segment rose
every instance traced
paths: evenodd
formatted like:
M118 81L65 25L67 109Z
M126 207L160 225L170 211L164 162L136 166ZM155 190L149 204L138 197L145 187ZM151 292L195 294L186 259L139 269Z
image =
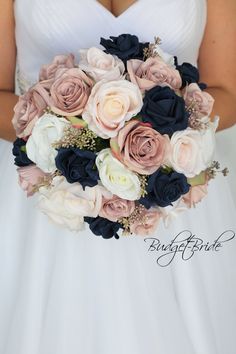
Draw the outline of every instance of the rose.
M208 183L207 183L203 185L201 185L191 186L189 192L182 197L183 202L187 205L188 208L195 207L196 204L198 203L207 195Z
M61 69L58 73L56 78L50 89L51 97L51 107L52 111L59 115L66 116L73 116L80 115L83 111L86 104L92 88L93 82L81 69L77 68L70 69Z
M100 43L106 50L106 52L116 56L125 62L129 59L135 58L139 58L142 59L143 57L143 50L148 47L149 43L139 43L139 40L137 36L128 34L122 34L117 37L113 36L110 36L110 39L107 39L101 38Z
M160 169L148 178L148 182L147 189L146 187L147 195L139 200L146 208L150 208L152 206L156 206L165 207L172 204L174 201L178 200L181 196L189 191L189 185L185 176L174 171L164 172Z
M20 167L27 166L34 163L28 158L28 157L26 153L26 141L22 140L24 139L17 138L14 143L13 146L12 152L15 157L14 161L15 165L20 166Z
M125 217L129 217L134 210L135 209L135 205L134 201L130 201L125 199L121 199L121 198L115 195L114 194L111 198L107 199L103 199L102 207L99 213L99 217L100 216L114 222L118 221L118 219Z
M177 63L176 68L179 72L182 80L182 88L189 84L194 83L198 83L199 81L199 72L197 68L191 64L189 63L184 63L180 65L178 65Z
M189 114L185 108L185 103L183 98L176 95L174 91L168 87L156 86L150 90L146 92L143 102L143 106L141 112L142 117L144 122L150 123L154 129L158 131L162 134L166 134L171 135L176 131L182 130L188 127L188 120Z
M178 218L179 218L179 214L183 213L182 212L187 210L187 208L183 201L181 197L180 199L168 206L161 208L160 206L159 210L161 214L164 225L167 229L171 224L172 222Z
M104 53L103 51L95 47L91 47L93 48L80 50L81 59L79 63L79 67L84 71L97 82L103 79L109 81L122 79L125 69L123 62L117 57L109 54Z
M39 169L36 165L32 164L32 165L16 168L19 176L19 183L22 189L27 192L27 197L31 196L35 193L34 188L37 184L47 176L43 171Z
M135 222L130 225L130 232L141 236L147 236L153 234L157 227L161 218L161 214L155 209L153 208L148 210L144 210L142 214L140 216Z
M57 155L55 160L57 169L64 175L69 183L79 182L83 187L87 186L92 187L97 185L99 177L98 172L96 168L95 162L96 156L92 151L83 150L76 148L70 147L72 148L60 148Z
M130 171L121 163L117 159L113 157L110 148L103 150L99 152L96 159L96 163L99 173L100 179L102 183L107 190L123 199L132 200L140 199L141 189L140 181L137 175Z
M139 112L142 106L142 97L140 91L137 86L132 83L125 80L114 81L106 82L102 81L96 84L93 88L82 116L87 123L89 128L99 136L105 139L116 136L119 130L124 126L125 122L129 120Z
M148 125L135 120L132 120L119 131L117 138L111 139L111 145L114 156L127 166L131 170L140 174L149 175L155 172L163 163L167 154L169 145L169 140L168 136L163 136Z
M43 171L49 173L56 171L55 158L57 154L56 149L52 145L53 143L61 139L64 133L65 128L70 124L67 120L63 118L59 118L51 114L44 114L36 123L31 135L28 140L26 144L26 149L28 157Z
M74 57L73 53L68 55L61 55L55 56L52 62L52 63L45 65L42 66L40 72L39 77L39 81L49 80L53 82L56 76L57 71L60 69L66 69L75 68Z
M149 57L145 62L140 60L135 59L127 61L127 68L131 82L135 83L140 89L143 92L152 88L156 86L168 86L174 89L179 89L182 85L182 81L179 72L175 69L166 64L160 57Z
M90 230L97 236L101 236L105 239L109 239L113 237L114 237L119 240L119 236L117 233L121 226L120 224L116 222L112 222L104 218L100 217L93 218L89 217L85 217L85 223L86 221L89 225Z
M64 177L58 176L53 179L53 188L41 187L39 191L39 208L53 221L59 225L68 227L71 230L81 230L83 226L84 216L96 217L98 214L102 204L102 198L108 194L102 186L87 187L83 190L82 186L78 183L69 184Z
M209 122L209 128L204 131L200 131L189 128L183 131L175 132L172 136L170 142L170 151L167 164L177 171L177 172L185 174L189 178L193 177L197 175L208 167L212 161L215 147L215 131L219 122L216 118L214 122Z
M189 107L193 106L193 108L197 109L197 111L204 115L210 116L209 115L211 114L214 102L214 100L212 96L208 93L201 90L199 86L195 83L191 83L190 85L186 86L184 94L184 99L187 107Z
M33 128L35 124L39 117L43 115L44 111L49 104L49 95L43 84L37 83L36 85L29 89L30 90L20 97L17 103L14 108L14 115L12 121L12 123L16 131L16 135L20 138L26 138L30 135Z

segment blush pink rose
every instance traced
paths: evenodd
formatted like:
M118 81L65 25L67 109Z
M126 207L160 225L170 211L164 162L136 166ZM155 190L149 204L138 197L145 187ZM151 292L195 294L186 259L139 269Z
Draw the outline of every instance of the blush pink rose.
M198 110L198 111L204 115L210 115L212 111L214 103L214 100L212 96L208 93L206 91L202 91L196 83L192 83L186 87L184 93L184 99L187 107L191 107L192 106Z
M16 131L16 135L20 138L26 138L30 135L35 124L38 119L43 115L45 110L49 104L49 99L50 101L49 95L46 89L42 83L38 83L28 90L24 95L20 96L19 100L14 108L14 115L12 121L12 123Z
M56 74L59 69L64 69L64 68L68 69L76 67L75 66L74 59L74 55L72 54L68 54L70 55L61 55L55 56L51 64L43 65L41 68L39 76L39 80L42 81L47 80L54 81Z
M113 195L111 199L103 199L103 203L99 215L100 216L114 222L123 217L127 217L131 215L135 208L135 204L134 201L126 200L119 197L115 195Z
M117 137L111 140L111 146L113 155L123 163L131 170L140 174L147 175L153 174L164 162L169 149L169 139L167 135L162 135L151 127L146 123L141 123L136 120L132 120L123 127L119 132Z
M155 209L153 209L155 208L147 210L147 209L141 214L139 219L130 225L130 232L141 236L148 236L154 233L155 232L161 218L161 213Z
M49 175L45 173L35 165L33 164L31 165L17 168L17 170L19 178L19 183L22 189L27 192L27 197L32 196L34 193L34 186L38 184L45 177Z
M183 196L182 199L187 206L188 208L195 207L195 205L201 201L207 194L208 185L207 183L203 185L199 185L193 186L191 187L188 193Z
M51 95L51 108L54 113L64 116L73 116L80 115L83 111L86 104L92 88L93 82L81 69L77 68L73 68L71 69L61 69L57 72L57 76L54 82L51 87L50 91Z
M178 71L172 67L168 65L159 57L151 57L153 58L148 58L145 62L137 59L132 59L127 62L127 68L128 72L131 82L135 83L140 89L143 93L145 90L149 90L155 86L159 85L160 86L169 86L174 89L179 89L182 85L182 81L180 75Z
M99 136L105 139L117 136L118 132L125 124L125 122L130 120L134 116L140 112L143 104L141 92L136 85L126 80L120 80L105 82L107 81L103 80L97 83L96 83L92 90L91 94L82 116L87 123L89 128Z

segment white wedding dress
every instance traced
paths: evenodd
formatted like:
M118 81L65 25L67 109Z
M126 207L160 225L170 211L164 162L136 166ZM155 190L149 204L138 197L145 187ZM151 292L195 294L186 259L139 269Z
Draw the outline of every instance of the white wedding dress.
M11 143L0 140L0 163L0 354L209 354L236 354L236 250L235 239L224 244L218 252L197 252L189 261L183 261L179 254L168 267L160 267L156 262L158 253L148 251L148 245L142 237L128 237L106 240L91 234L88 230L80 234L71 233L52 224L36 209L34 197L28 200L17 184L17 177L11 154ZM77 55L78 49L98 45L101 36L117 35L121 33L134 33L143 41L152 40L157 34L162 40L164 49L178 56L180 62L188 61L195 65L206 22L206 0L139 0L117 18L95 0L15 0L17 58L17 92L23 91L37 79L39 69L42 64L49 63L56 54L73 52ZM235 206L232 196L234 192L235 166L234 156L236 131L235 127L217 134L217 159L231 169L231 177L225 178L221 175L210 184L208 197L195 209L181 213L167 230L161 225L155 235L163 242L168 243L180 232L187 229L206 242L212 242L225 230L236 230L236 217Z

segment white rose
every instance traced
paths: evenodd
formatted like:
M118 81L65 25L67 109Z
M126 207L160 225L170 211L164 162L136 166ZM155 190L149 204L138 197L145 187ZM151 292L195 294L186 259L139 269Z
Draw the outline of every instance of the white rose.
M117 57L106 53L102 50L95 47L87 49L83 49L79 51L81 59L79 63L79 67L84 71L97 82L103 79L107 81L117 80L122 79L125 69L123 62Z
M53 188L40 187L39 192L39 201L38 205L42 212L44 212L52 221L61 226L67 227L71 230L81 230L84 225L84 216L97 217L102 205L103 196L110 196L104 188L100 186L90 187L85 187L85 191L79 183L69 184L65 178L61 176L53 178Z
M39 119L37 121L33 129L32 134L29 138L26 144L27 156L43 171L47 173L51 173L56 170L55 159L57 152L55 148L51 144L61 139L64 133L64 128L70 124L67 120L63 118L59 118L54 115L46 113Z
M138 113L139 113L143 105L141 92L138 87L134 84L126 80L119 80L117 81L112 81L108 82L102 81L97 83L93 88L82 116L87 123L89 128L99 136L105 139L115 137L120 129L124 126L125 122L129 120Z
M172 136L170 140L170 151L167 164L171 166L176 171L183 174L187 177L193 177L197 175L208 167L212 161L215 147L215 132L218 125L218 117L214 121L209 123L209 128L203 131L193 130L195 129L187 128L186 130L175 132Z
M130 200L136 200L140 198L141 194L141 190L140 181L137 175L131 171L115 158L113 157L110 148L100 151L96 159L96 163L99 173L100 178L102 183L107 189L107 190L123 199Z
M174 68L175 68L174 62L175 64L174 56L164 51L160 46L161 45L155 45L154 49L154 53L156 53L161 57L164 62Z

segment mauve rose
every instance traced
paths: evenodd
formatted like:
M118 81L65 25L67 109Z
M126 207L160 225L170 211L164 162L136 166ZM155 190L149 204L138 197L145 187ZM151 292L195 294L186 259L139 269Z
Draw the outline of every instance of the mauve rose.
M49 175L45 173L34 164L30 164L32 165L17 168L17 170L19 177L19 182L20 186L23 190L27 192L27 197L32 196L34 193L34 186L38 184L44 177L48 176Z
M93 81L79 68L73 68L71 69L60 69L57 74L56 78L50 89L51 97L51 108L54 113L64 116L73 116L80 115L83 111L86 104L91 91L93 85Z
M214 103L214 100L212 96L208 93L206 91L202 91L199 86L195 83L191 83L190 85L186 86L184 94L184 99L187 107L193 106L195 108L201 113L204 115L210 115L212 111Z
M36 122L44 113L44 111L49 104L49 95L43 84L37 83L36 85L29 89L30 90L20 97L14 108L14 115L12 121L12 123L16 131L17 137L22 138L27 138L31 133L34 126Z
M67 69L74 68L75 66L74 59L74 55L72 54L68 54L70 55L61 55L55 56L55 57L52 62L52 63L45 65L42 66L40 71L39 78L40 81L48 80L52 81L54 80L56 76L56 72L60 69L67 68Z
M119 197L115 195L113 195L111 199L105 199L104 197L102 207L99 213L99 217L100 216L114 222L123 217L127 217L131 215L135 208L135 202L133 201L122 199Z
M131 82L137 84L141 91L149 90L155 86L168 86L174 89L179 89L182 85L182 81L180 75L178 71L172 67L168 65L159 57L151 57L153 58L148 58L145 62L137 59L132 59L127 62L127 68L130 78Z
M132 120L123 127L119 132L117 137L111 140L111 146L113 155L123 163L131 170L144 175L149 175L154 173L164 162L169 151L169 137L166 135L162 135L151 127L148 123L141 123L136 120Z
M157 210L153 208L154 209L145 210L135 222L131 224L130 228L130 232L141 236L146 236L150 235L154 232L155 232L161 218L161 213Z
M205 185L198 185L190 187L190 188L189 192L182 197L182 199L187 206L188 208L195 207L195 205L201 201L207 194L208 187L208 183L203 184Z

